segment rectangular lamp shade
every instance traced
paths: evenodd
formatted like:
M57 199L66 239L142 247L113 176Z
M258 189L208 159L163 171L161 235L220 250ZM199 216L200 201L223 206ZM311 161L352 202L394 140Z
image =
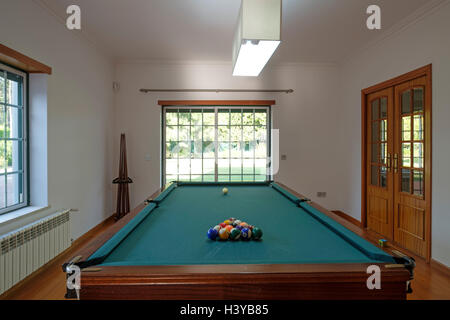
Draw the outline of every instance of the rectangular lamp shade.
M258 76L261 72L281 42L281 0L242 0L238 23L233 44L233 76Z

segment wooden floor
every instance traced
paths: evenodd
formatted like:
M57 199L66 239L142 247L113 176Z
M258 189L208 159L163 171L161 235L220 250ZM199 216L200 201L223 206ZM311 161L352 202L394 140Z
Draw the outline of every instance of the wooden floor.
M74 253L93 237L95 237L102 233L108 226L114 223L114 219L109 219L88 233L90 235L75 243L71 248L39 270L0 297L0 299L25 300L59 300L64 299L65 289L65 274L62 272L61 265L72 257ZM413 300L433 299L434 300L450 300L450 276L437 268L433 268L422 259L416 258L417 266L415 270L415 278L412 283L413 293L408 295L408 299Z

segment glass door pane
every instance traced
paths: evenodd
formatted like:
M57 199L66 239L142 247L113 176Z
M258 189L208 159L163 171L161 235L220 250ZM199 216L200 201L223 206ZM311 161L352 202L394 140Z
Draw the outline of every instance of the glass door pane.
M387 188L388 172L388 147L389 149L388 140L388 97L384 96L375 99L370 103L371 113L370 111L371 141L371 155L370 159L371 163L370 181L371 185L383 188Z
M400 135L401 139L400 144L400 158L401 184L401 192L413 195L420 196L424 196L424 170L425 144L424 109L425 102L424 99L424 90L421 86L417 88L408 89L401 93L401 119Z

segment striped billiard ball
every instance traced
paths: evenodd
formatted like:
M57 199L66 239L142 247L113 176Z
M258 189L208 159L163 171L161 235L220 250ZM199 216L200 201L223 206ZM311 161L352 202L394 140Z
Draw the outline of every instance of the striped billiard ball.
M243 228L241 231L241 238L244 240L249 240L251 238L251 234L252 234L251 230L247 228Z
M239 229L233 228L230 233L230 239L233 240L237 240L239 239L241 235L241 231Z
M222 240L228 240L230 233L227 229L223 228L219 231L219 238Z

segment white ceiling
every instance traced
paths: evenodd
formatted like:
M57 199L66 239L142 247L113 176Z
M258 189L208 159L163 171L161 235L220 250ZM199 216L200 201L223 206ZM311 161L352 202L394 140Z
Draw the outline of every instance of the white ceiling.
M65 20L65 8L71 4L78 4L82 9L82 32L117 60L139 59L164 61L169 60L194 61L231 61L231 48L241 0L38 0ZM406 21L408 17L422 10L431 0L283 0L282 42L273 59L278 63L299 62L340 62L355 51L375 40L392 27ZM366 8L371 4L378 4L382 10L382 31L369 31L366 27Z

